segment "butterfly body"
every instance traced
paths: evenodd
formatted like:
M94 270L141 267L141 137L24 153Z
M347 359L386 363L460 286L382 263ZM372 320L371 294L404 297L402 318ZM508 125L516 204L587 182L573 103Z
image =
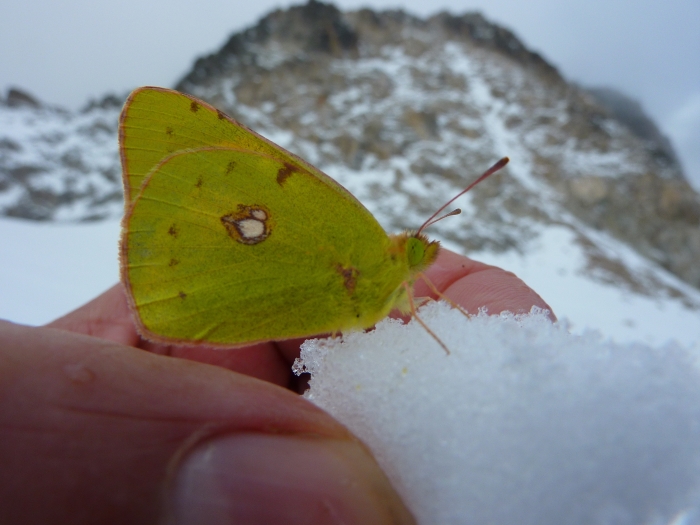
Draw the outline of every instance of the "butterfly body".
M437 257L438 245L419 234L388 235L367 209L346 190L322 172L193 97L160 88L139 88L126 101L120 123L120 147L124 176L126 207L121 244L122 277L142 334L150 339L166 342L234 346L370 327L396 307L407 312L412 282Z

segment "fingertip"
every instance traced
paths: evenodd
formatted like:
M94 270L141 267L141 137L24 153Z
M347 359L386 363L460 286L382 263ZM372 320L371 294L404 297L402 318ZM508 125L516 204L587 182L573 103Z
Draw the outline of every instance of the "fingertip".
M425 273L426 278L439 290L443 291L450 287L453 283L465 277L473 274L493 267L446 249L442 248L437 259L428 269ZM416 282L414 290L416 297L429 297L436 298L431 289L424 281L420 279Z
M529 313L533 306L547 310L552 321L556 321L556 317L551 308L544 299L514 274L495 267L462 277L454 282L444 290L445 295L460 305L471 313L477 313L479 309L485 307L489 314L497 314L507 311L517 314Z
M533 306L547 310L551 319L556 322L556 317L551 308L542 297L513 273L497 267L474 260L444 248L436 261L426 273L427 277L445 296L454 301L471 313L477 313L480 308L485 307L490 314L496 314L507 311L518 314L530 312ZM418 282L416 286L416 296L434 296L425 284Z
M126 345L136 346L140 339L135 327L131 311L128 305L125 291L122 283L117 283L94 299L63 316L47 324L46 327L55 328L92 336Z

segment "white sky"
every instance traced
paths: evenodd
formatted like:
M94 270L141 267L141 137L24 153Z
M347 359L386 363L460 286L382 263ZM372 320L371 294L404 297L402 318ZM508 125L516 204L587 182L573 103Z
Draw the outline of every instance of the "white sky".
M148 84L171 86L188 71L194 59L217 49L232 33L253 24L270 9L291 4L265 0L251 1L231 0L121 0L117 2L96 2L92 0L8 0L0 3L0 90L14 85L24 88L45 101L77 109L91 97ZM554 63L567 78L589 85L613 86L638 99L669 135L680 152L688 174L700 189L700 0L528 0L441 0L434 2L407 0L402 2L342 0L336 3L343 9L400 7L423 16L445 8L455 13L478 9L488 18L513 30L526 44Z

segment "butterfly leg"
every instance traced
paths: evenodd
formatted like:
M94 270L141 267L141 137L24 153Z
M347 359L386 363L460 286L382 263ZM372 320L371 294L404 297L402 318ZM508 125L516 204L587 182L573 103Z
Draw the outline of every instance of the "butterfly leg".
M460 311L466 318L471 318L471 314L470 314L459 305L441 292L437 288L424 273L419 273L418 278L422 279L428 286L440 299L444 300L450 304L454 308Z
M451 353L447 347L442 341L427 325L420 317L417 313L416 307L414 301L411 288L408 283L404 283L404 287L406 288L408 298L412 317L416 319L419 323L435 340L439 345L443 348L447 355Z

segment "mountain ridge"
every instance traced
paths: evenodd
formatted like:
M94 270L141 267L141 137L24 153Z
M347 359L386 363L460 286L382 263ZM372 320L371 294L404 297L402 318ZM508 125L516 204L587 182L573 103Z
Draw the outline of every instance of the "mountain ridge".
M593 240L595 230L627 243L643 255L693 285L700 287L700 269L693 263L700 258L700 199L684 179L675 157L658 153L664 144L636 133L590 92L569 83L538 54L528 50L513 33L472 12L461 16L439 13L424 20L401 11L340 11L334 6L314 1L268 14L256 25L232 36L220 50L199 59L176 87L202 98L323 169L353 192L391 231L412 226L464 186L470 177L504 154L513 158L510 168L472 193L463 221L437 225L436 234L461 250L527 253L529 244L547 227L569 227L587 261L583 272L641 293L678 297L685 294L630 271ZM30 103L12 107L8 98L0 101L0 117L16 135L0 137L0 205L5 215L38 219L93 220L121 214L118 159L114 133L120 97L109 95L91 102L77 114Z

